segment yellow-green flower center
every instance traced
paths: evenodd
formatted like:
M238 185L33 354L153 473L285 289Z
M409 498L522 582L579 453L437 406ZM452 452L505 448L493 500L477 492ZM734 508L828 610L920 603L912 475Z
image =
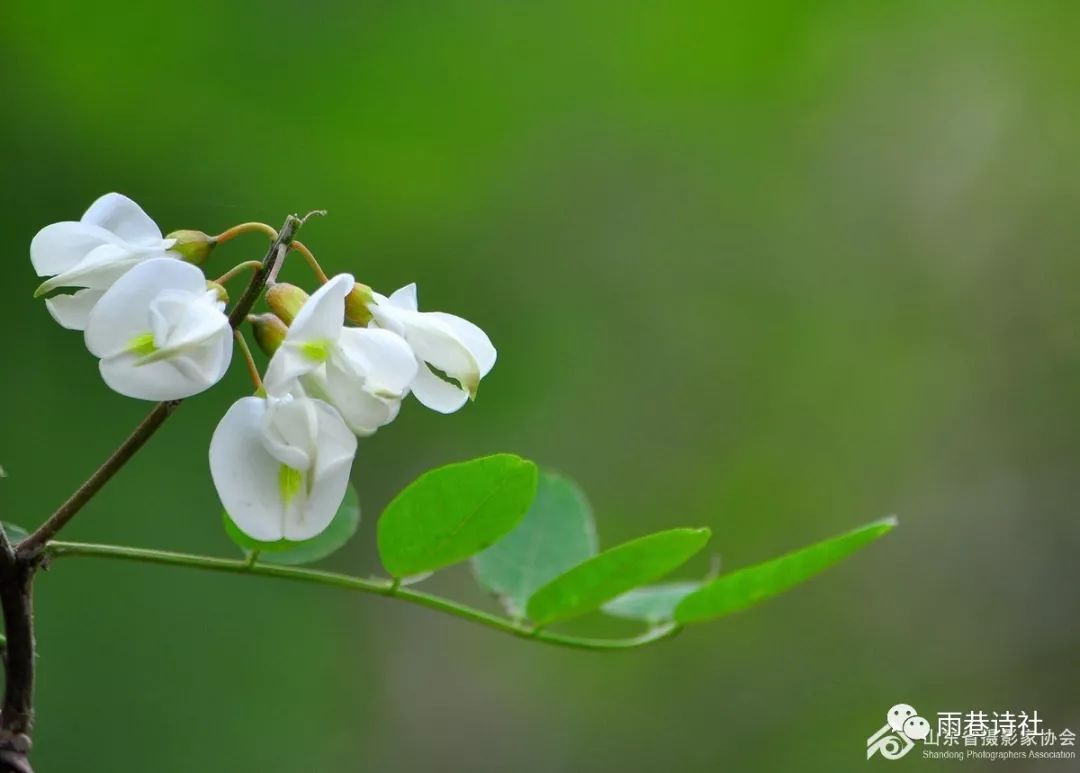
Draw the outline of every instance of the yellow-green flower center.
M278 480L279 489L282 499L285 504L289 504L300 490L303 483L303 472L282 464L279 469Z
M329 356L330 342L325 340L318 340L302 343L301 350L305 356L314 361L319 362L325 362Z
M154 353L157 349L154 343L154 337L152 333L146 332L133 338L128 342L127 350L141 357L147 356Z

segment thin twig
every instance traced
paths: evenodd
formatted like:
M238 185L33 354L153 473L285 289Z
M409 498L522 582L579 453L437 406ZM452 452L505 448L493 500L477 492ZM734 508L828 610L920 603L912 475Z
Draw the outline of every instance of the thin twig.
M247 270L257 271L262 265L260 261L250 260L236 265L214 280L218 284L223 285L236 276Z
M310 249L299 240L293 242L292 247L302 255L320 282L320 283L325 284L329 281L327 275Z
M255 232L266 234L272 240L278 239L278 232L271 226L267 224L259 222L247 222L236 225L230 228L218 235L211 237L213 243L218 244L224 243L243 234Z
M238 329L233 331L234 337L244 360L256 390L262 390L264 387L258 368L255 362L250 349L242 332Z
M164 422L180 405L181 400L163 402L156 405L131 434L106 460L54 513L17 547L17 555L22 559L28 559L37 555L45 544L66 525L143 446Z
M75 556L116 559L146 563L170 565L236 574L250 574L348 589L394 598L449 614L517 637L530 639L554 645L589 650L614 650L640 647L675 636L682 628L674 623L653 628L640 636L621 639L602 639L564 635L520 623L460 604L454 601L399 585L396 581L387 579L367 579L318 570L263 563L253 563L250 558L237 560L123 546L53 541L46 547L47 555L56 558Z

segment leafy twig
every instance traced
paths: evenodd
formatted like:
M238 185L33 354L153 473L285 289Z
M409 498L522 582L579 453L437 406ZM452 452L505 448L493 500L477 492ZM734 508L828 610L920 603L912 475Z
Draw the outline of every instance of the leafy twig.
M674 623L656 627L637 637L614 639L579 637L555 633L526 625L431 594L399 586L396 582L388 579L368 579L318 570L212 557L158 550L112 545L54 541L47 546L46 552L51 558L76 557L107 558L145 563L169 565L235 574L255 575L335 587L390 597L452 615L515 636L559 646L588 650L614 650L640 647L673 637L682 629Z

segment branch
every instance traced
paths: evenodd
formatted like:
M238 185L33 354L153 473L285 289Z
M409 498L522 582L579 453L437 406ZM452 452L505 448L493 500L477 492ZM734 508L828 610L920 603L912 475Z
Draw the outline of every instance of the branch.
M43 524L17 546L17 555L20 560L34 560L44 547L105 485L141 448L179 406L181 400L159 402L124 442ZM276 274L298 230L312 213L302 218L289 216L280 232L271 244L266 254L243 294L229 315L230 325L235 329L242 323L260 296L268 280Z
M20 559L31 559L40 553L41 547L67 524L142 447L182 402L178 400L158 403L132 433L88 479L38 528L18 545L17 552Z
M34 565L16 561L7 568L0 583L0 604L3 610L6 633L6 680L0 734L0 762L5 766L0 769L19 769L18 764L29 765L25 761L25 754L29 747L27 735L33 723L33 696L35 647L33 625L31 593Z
M13 564L15 560L15 550L10 540L2 523L0 523L0 569L5 569Z
M46 548L47 556L58 558L68 556L117 559L145 563L170 565L228 573L256 575L342 588L395 598L468 620L511 635L559 646L589 650L614 650L640 647L673 637L682 628L673 623L653 628L640 636L622 639L604 639L579 637L553 633L466 606L453 601L420 591L400 587L391 580L363 578L317 570L267 564L252 564L247 561L122 546L53 541Z

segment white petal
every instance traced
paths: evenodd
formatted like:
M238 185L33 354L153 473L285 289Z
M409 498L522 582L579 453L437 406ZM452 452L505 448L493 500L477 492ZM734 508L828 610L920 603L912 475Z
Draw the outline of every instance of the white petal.
M250 537L263 541L277 541L285 537L285 514L279 486L280 462L266 453L261 440L263 419L267 408L267 401L257 397L245 397L233 404L217 426L210 444L209 457L211 474L221 502L235 524Z
M405 337L405 326L401 318L409 313L391 305L384 296L375 293L376 303L368 307L372 314L372 320L368 327L376 327L393 332L401 337Z
M376 328L346 328L339 339L340 352L364 378L364 388L370 393L390 398L403 396L416 375L418 364L411 348L403 338L389 331Z
M418 311L417 287L414 282L397 290L391 294L387 300L392 306L411 311Z
M76 222L62 222L46 226L37 233L31 242L30 251L32 264L39 276L49 276L62 273L73 268L93 250L101 245L117 243L115 237L107 231L97 226Z
M311 467L313 458L316 454L318 438L318 414L313 400L302 398L296 399L290 398L279 400L269 400L263 424L261 440L266 451L282 464L297 470L304 471Z
M85 338L88 349L97 357L107 357L126 350L135 337L151 332L150 304L162 290L182 290L193 293L205 292L205 279L199 269L193 265L169 258L160 258L139 263L113 284L91 311L86 328Z
M301 342L318 341L332 342L336 341L344 325L344 300L355 284L353 277L346 274L340 274L331 279L308 298L294 320L286 337L287 341Z
M185 290L166 289L160 292L150 304L149 312L155 344L159 349L179 350L199 345L210 338L221 334L229 325L228 319L222 312L213 296L206 293L193 294Z
M99 226L132 244L151 244L163 240L161 230L139 205L126 196L116 193L108 193L96 200L81 218L81 222Z
M428 312L430 316L445 323L468 348L475 358L479 366L481 378L487 374L495 364L497 355L496 350L486 333L472 322L457 316L441 312Z
M272 356L263 379L265 389L271 397L282 397L293 390L298 378L317 370L322 367L322 363L311 358L297 345L286 341L277 350Z
M233 334L226 321L225 327L196 346L188 346L166 360L192 382L205 384L205 389L215 385L226 373L231 361L233 348Z
M313 538L327 528L344 498L357 445L357 440L334 408L320 400L307 400L314 404L318 418L318 450L315 469L308 471L308 490L296 507L286 508L285 538L298 541Z
M181 399L192 396L206 390L220 379L224 372L221 364L227 367L228 359L221 356L219 348L214 355L221 373L208 372L202 367L192 367L190 358L180 365L174 361L166 359L140 364L142 358L129 351L101 359L99 367L102 376L108 386L120 394L138 399L156 401ZM220 347L231 347L232 337L226 337Z
M113 244L104 244L94 249L74 267L53 277L40 285L36 292L39 294L63 287L80 287L106 290L119 278L143 259L138 255L133 253L125 246Z
M471 351L446 323L430 314L411 312L405 319L405 338L419 359L439 369L452 378L459 380L466 389L474 389L480 378L480 369L478 361Z
M371 435L378 429L391 421L396 415L400 400L387 400L376 397L364 390L358 378L337 368L328 367L323 370L305 377L304 382L309 387L309 391L322 397L336 408L352 432L361 436Z
M452 384L445 381L431 371L426 364L421 363L416 377L412 385L412 392L421 403L427 407L438 412L446 414L453 413L462 407L468 399L468 393Z
M65 328L73 330L84 330L91 311L100 298L104 295L104 291L84 289L69 295L58 295L45 301L46 307L55 320Z

